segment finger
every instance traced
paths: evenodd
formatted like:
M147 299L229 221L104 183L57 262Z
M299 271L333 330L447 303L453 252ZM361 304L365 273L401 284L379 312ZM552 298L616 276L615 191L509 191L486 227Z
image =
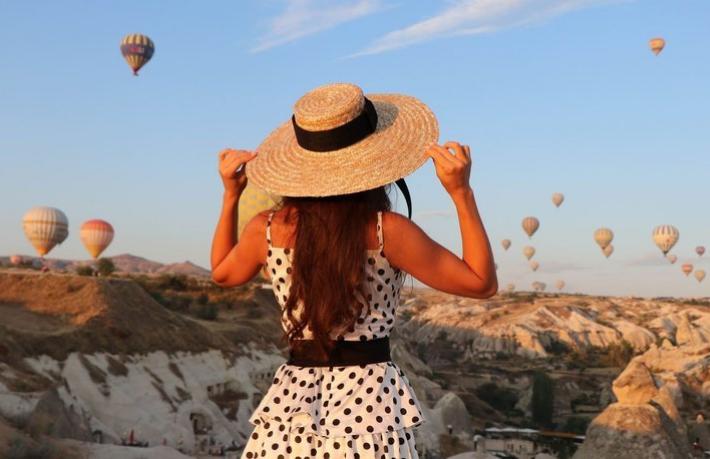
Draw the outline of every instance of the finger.
M459 143L454 141L448 141L450 142L446 142L443 146L454 153L452 154L457 157L461 157L464 156L463 146Z
M461 166L465 165L465 160L462 153L458 153L454 150L453 154L450 148L451 147L441 146L439 147L445 156L450 162L453 166Z
M436 165L445 166L451 166L454 164L452 159L452 155L444 148L438 145L433 145L428 151L429 156L433 159Z

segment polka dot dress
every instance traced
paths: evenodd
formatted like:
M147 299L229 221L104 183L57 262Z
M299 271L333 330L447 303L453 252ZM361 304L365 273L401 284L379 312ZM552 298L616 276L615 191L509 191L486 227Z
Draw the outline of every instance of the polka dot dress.
M392 361L366 365L337 367L302 367L284 364L277 369L273 383L249 420L255 426L241 458L351 458L404 459L417 458L412 429L423 421L419 403L405 375ZM399 293L404 280L404 273L390 266L383 252L382 215L380 211L377 226L379 248L368 252L363 303L367 305L353 327L341 336L333 336L332 339L357 341L388 337L394 325L395 308L399 301ZM285 307L290 287L292 249L272 247L270 230L273 213L268 218L266 234L269 249L266 266L271 275L273 289L280 306ZM291 324L286 318L282 318L282 324L287 331ZM307 327L304 331L304 339L312 338L311 332Z

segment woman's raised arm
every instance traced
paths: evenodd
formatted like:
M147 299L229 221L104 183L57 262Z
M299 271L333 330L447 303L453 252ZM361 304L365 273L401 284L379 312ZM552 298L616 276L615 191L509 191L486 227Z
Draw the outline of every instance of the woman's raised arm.
M459 257L427 236L425 232L414 223L403 217L393 213L387 213L383 224L385 233L385 253L392 264L410 274L420 281L435 289L458 295L477 298L488 298L496 293L498 287L494 261L489 241L475 202L473 191L469 183L470 178L471 160L469 147L453 142L448 142L442 146L436 145L430 148L428 154L434 161L438 178L451 197L457 210L464 256Z

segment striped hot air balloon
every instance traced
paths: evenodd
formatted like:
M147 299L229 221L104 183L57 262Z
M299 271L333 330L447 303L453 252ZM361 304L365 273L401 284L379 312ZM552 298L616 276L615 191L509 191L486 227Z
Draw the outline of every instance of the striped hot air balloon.
M237 235L237 239L240 237L246 224L256 215L261 212L272 208L280 202L280 197L272 195L258 188L250 183L248 183L241 196L239 201L238 208Z
M665 41L663 38L657 37L649 40L649 46L652 51L656 56L659 55L664 48L665 46Z
M594 232L594 239L595 241L603 251L612 241L614 237L613 231L607 228L602 227L598 229Z
M507 249L511 246L511 242L510 239L503 239L501 242L501 244L504 249L505 250L509 250Z
M694 276L698 282L702 282L704 279L706 275L706 272L703 270L699 270L701 269L694 271Z
M92 258L97 259L104 250L109 246L113 239L114 235L114 229L111 224L103 220L97 219L92 219L83 223L80 230L80 238L82 242Z
M693 272L694 267L693 265L689 263L686 263L681 266L681 268L682 272L687 276L692 272Z
M535 255L536 251L534 247L530 246L525 246L523 249L523 255L529 260Z
M561 193L557 192L552 195L552 201L555 206L559 208L561 204L562 204L564 200L564 195Z
M655 243L663 253L665 256L679 240L679 231L674 227L670 225L660 225L655 228L652 235Z
M124 37L121 42L120 48L122 55L133 71L134 75L137 76L140 69L152 58L155 49L154 44L150 38L141 34L129 34Z
M526 234L527 234L530 239L538 229L540 224L538 219L530 216L523 219L522 223L522 227Z
M57 245L62 243L68 237L68 220L65 214L61 210L50 207L41 206L30 209L24 216L22 221L24 233L41 258L48 253Z

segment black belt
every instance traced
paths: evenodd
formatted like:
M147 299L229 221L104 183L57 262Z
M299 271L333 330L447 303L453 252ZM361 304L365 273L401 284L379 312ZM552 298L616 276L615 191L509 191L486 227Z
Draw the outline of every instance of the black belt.
M294 340L291 345L287 364L304 367L319 367L364 365L374 363L391 361L389 342L389 337L366 341L352 341L338 340L333 342L333 347L327 357L323 356L314 340Z

